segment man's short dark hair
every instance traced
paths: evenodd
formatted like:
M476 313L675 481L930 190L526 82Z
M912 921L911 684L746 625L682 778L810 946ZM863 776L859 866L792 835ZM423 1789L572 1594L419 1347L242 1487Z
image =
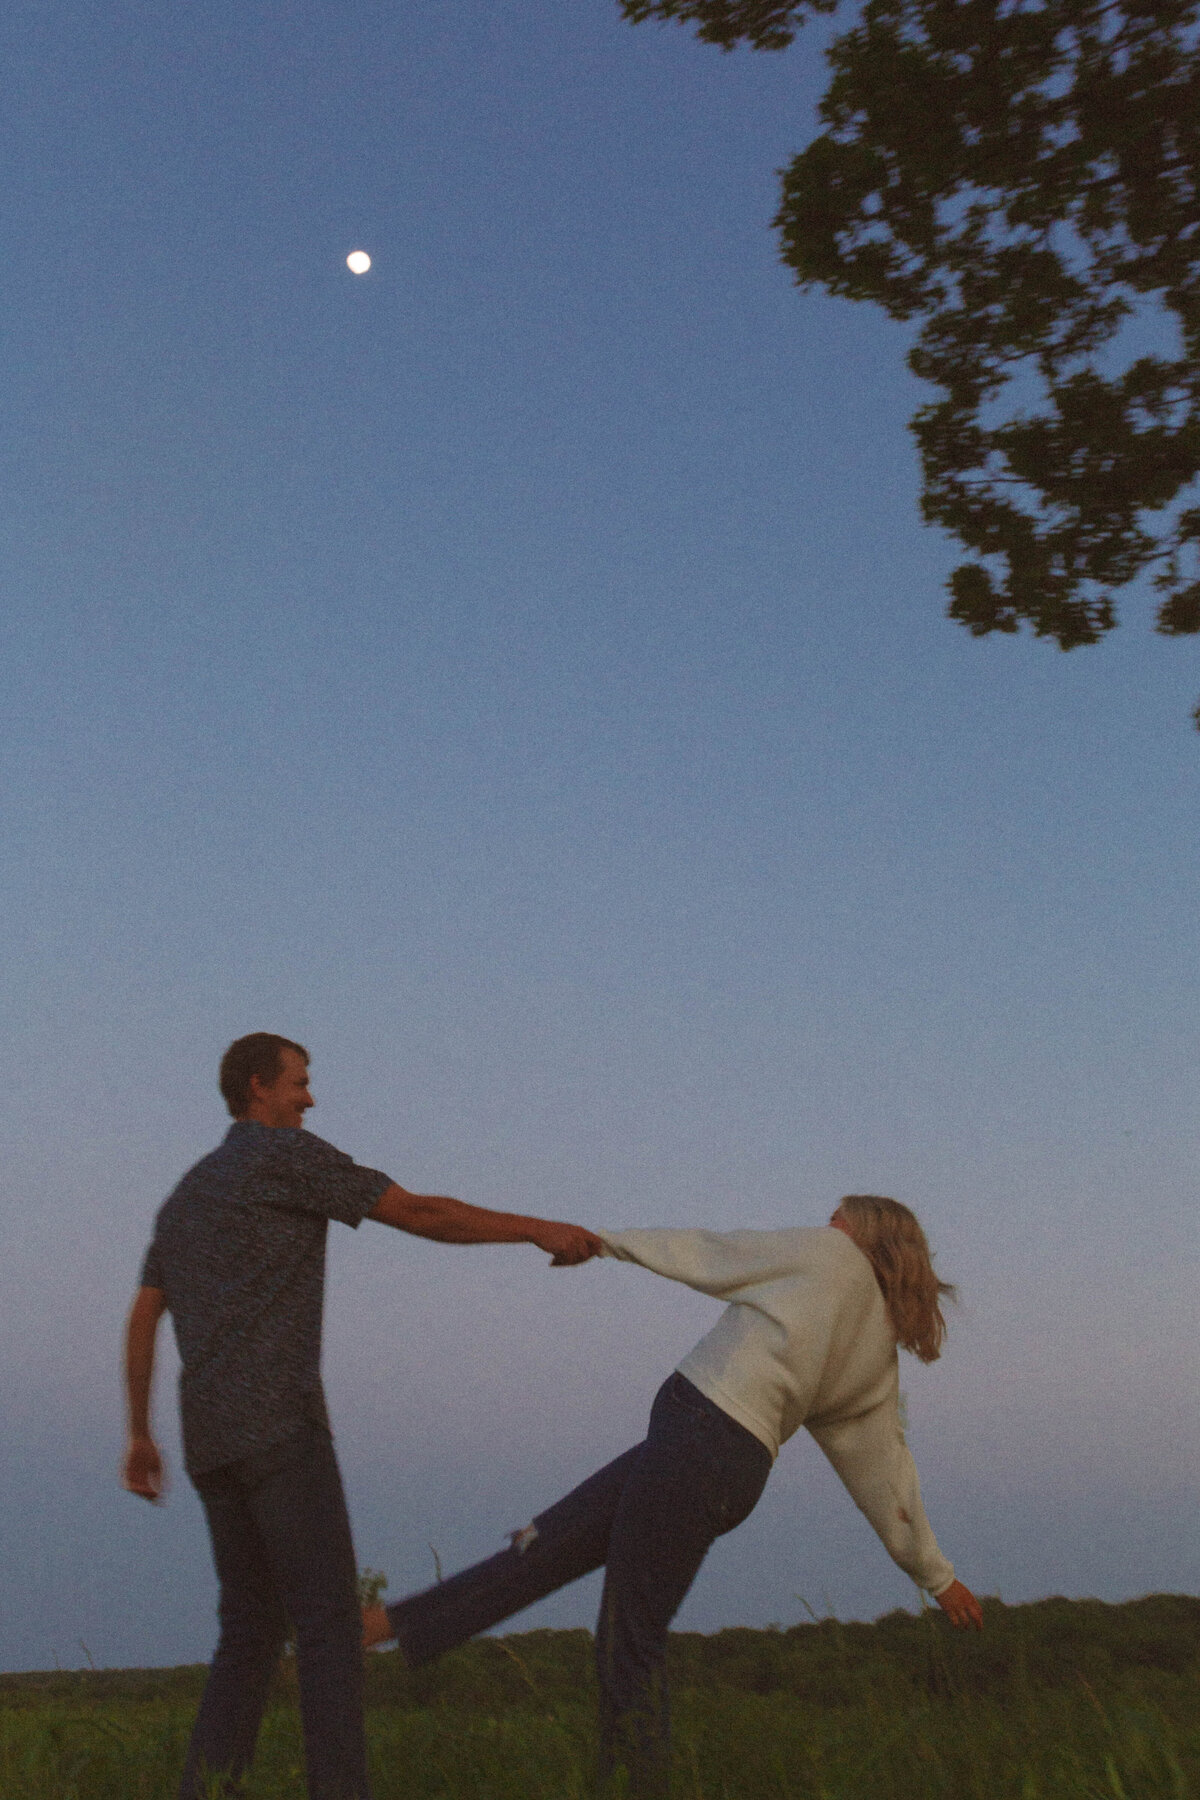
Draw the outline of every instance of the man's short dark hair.
M251 1098L250 1081L254 1075L266 1084L274 1081L282 1071L282 1051L291 1050L302 1056L306 1063L310 1060L308 1051L301 1045L276 1034L256 1031L233 1042L222 1056L219 1074L219 1088L234 1119L243 1117L249 1106Z

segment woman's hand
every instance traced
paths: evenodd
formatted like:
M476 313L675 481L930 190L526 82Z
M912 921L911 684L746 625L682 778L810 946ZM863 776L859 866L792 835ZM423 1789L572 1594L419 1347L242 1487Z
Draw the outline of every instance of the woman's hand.
M955 1627L968 1627L979 1631L982 1627L983 1617L980 1602L962 1582L956 1579L947 1589L934 1598Z

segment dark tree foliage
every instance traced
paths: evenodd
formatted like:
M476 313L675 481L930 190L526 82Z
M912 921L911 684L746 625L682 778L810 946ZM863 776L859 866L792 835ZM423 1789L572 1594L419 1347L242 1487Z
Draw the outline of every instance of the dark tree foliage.
M786 48L793 40L798 23L809 13L834 13L839 0L621 0L623 14L634 23L655 19L673 19L681 23L696 23L699 39L730 51L738 42L746 42L756 49L776 50Z
M871 0L828 53L833 75L819 110L824 129L782 172L782 202L775 223L797 284L880 304L895 319L920 321L909 366L942 392L912 420L923 466L923 517L953 533L973 555L952 574L950 615L978 636L1028 626L1066 649L1095 642L1116 623L1112 592L1150 569L1161 597L1156 629L1169 635L1200 632L1200 506L1186 503L1200 467L1200 10L1192 0ZM808 13L832 11L837 0L621 0L630 19L676 19L722 47L784 48Z

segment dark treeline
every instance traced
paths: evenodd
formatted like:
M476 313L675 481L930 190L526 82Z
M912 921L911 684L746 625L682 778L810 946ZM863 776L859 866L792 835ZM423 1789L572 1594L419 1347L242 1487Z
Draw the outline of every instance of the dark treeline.
M1120 1605L1054 1598L1015 1607L987 1600L983 1634L952 1633L938 1614L896 1611L871 1624L826 1620L779 1629L730 1628L710 1635L682 1632L671 1637L672 1685L679 1693L789 1695L816 1707L899 1706L931 1698L983 1698L1024 1708L1039 1694L1064 1687L1088 1691L1101 1706L1111 1694L1137 1691L1151 1701L1200 1678L1200 1599L1179 1595L1155 1595ZM427 1669L404 1671L395 1651L368 1657L368 1702L374 1708L475 1710L492 1715L511 1708L543 1709L589 1696L593 1684L589 1632L544 1630L478 1640ZM189 1702L198 1697L206 1671L199 1665L168 1669L58 1671L0 1676L0 1707L35 1707L42 1703ZM294 1668L286 1663L280 1671L278 1699L286 1700L294 1684Z

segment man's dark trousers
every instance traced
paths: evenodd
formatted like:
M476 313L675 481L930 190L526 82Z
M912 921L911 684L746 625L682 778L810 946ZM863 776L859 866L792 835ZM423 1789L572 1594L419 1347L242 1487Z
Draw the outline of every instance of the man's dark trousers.
M194 1479L207 1516L220 1588L220 1637L191 1739L179 1800L208 1796L212 1775L220 1773L232 1793L251 1762L270 1683L291 1621L296 1633L300 1703L310 1800L369 1800L363 1709L363 1660L355 1558L341 1480L330 1435L322 1425L311 1421L278 1444Z

